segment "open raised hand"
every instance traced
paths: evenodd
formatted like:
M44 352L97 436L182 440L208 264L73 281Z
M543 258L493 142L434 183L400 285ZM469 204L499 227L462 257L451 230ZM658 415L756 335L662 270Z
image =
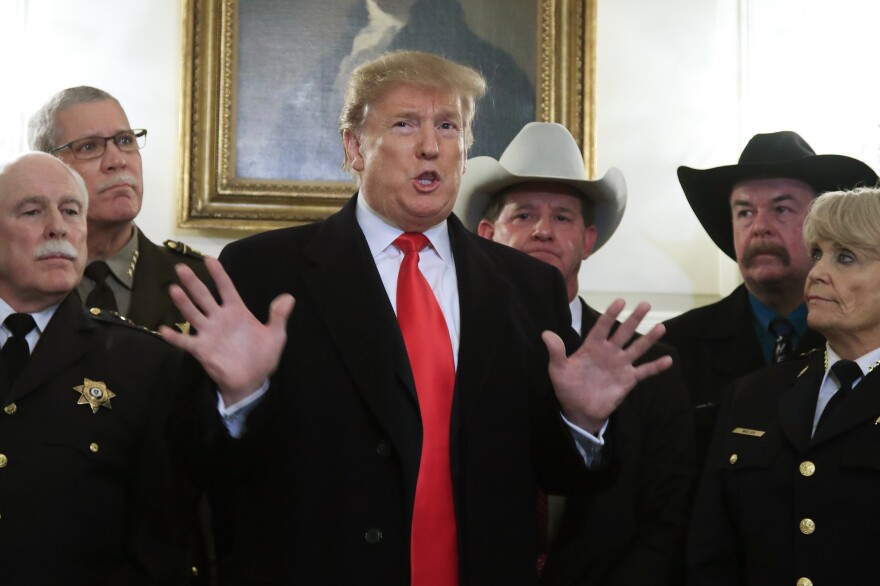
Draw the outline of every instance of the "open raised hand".
M185 318L195 330L195 335L185 335L166 326L160 328L161 335L169 343L193 355L218 387L226 405L234 404L256 391L277 368L286 340L286 324L294 305L294 298L288 294L279 295L271 302L268 322L263 324L253 316L242 300L229 277L218 260L206 257L205 264L217 288L221 301L216 300L207 287L186 265L177 264L176 271L183 287L173 284L169 290L172 300Z
M549 365L550 378L565 417L574 424L592 433L597 433L611 414L639 381L664 371L672 365L672 359L669 355L637 366L633 364L665 333L664 325L658 324L645 335L637 338L627 346L651 306L641 302L629 317L610 335L613 325L626 303L621 299L616 299L599 318L594 326L586 335L581 345L571 356L567 356L562 340L553 332L545 331L542 335L550 356Z

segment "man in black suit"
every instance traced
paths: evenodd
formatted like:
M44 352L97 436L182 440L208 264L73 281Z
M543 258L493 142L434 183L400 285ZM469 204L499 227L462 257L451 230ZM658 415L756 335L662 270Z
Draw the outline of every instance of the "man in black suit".
M693 431L686 390L677 364L668 371L639 383L610 418L608 436L615 442L621 462L618 479L600 493L583 497L550 497L550 528L539 518L539 533L549 531L549 548L542 574L545 584L635 586L648 583L659 586L673 583L673 573L683 566L683 542L693 475ZM578 297L580 264L608 241L617 227L625 209L626 187L621 171L612 167L602 180L588 181L582 156L571 134L563 125L537 122L526 125L497 160L490 157L470 158L455 207L466 226L486 238L516 248L561 270L567 286L573 327L581 337L595 325L599 314ZM644 354L647 360L670 354L671 348L657 344Z
M632 363L661 335L661 327L623 348L648 308L644 303L611 335L609 330L624 304L616 301L569 359L557 331L572 344L563 282L555 270L520 253L471 235L451 213L465 163L475 102L486 86L478 72L427 53L392 53L365 64L352 75L341 124L347 165L359 179L359 193L338 213L319 224L264 233L227 246L218 262L207 259L220 301L184 267L178 272L191 297L172 287L172 296L198 333L187 337L163 327L162 336L198 357L219 389L225 429L209 411L193 410L207 419L199 436L223 466L206 467L216 511L222 579L229 583L516 585L535 582L535 491L538 484L553 492L582 492L605 479L592 468L614 459L601 434L606 419L636 382L671 365L668 357L633 367ZM425 341L407 326L415 313L409 290L414 258L397 247L423 235L431 244L418 255L418 281L431 287L414 307L435 316ZM437 379L455 376L447 394L426 395L424 371L445 365ZM435 529L425 534L417 522L429 518ZM437 345L426 361L423 343ZM438 492L424 501L425 488Z
M0 516L0 560L4 584L127 585L177 585L184 574L177 486L168 464L164 425L180 354L155 336L99 309L87 313L75 291L85 265L87 193L83 180L54 156L32 152L0 168L0 329L3 359L0 363Z
M693 404L699 463L704 459L716 417L716 406L724 389L737 378L788 357L823 345L823 338L808 328L802 288L811 264L800 233L811 201L824 191L875 183L877 175L861 161L840 155L818 155L797 133L785 131L754 136L747 144L737 164L702 170L680 167L677 174L693 211L720 250L736 261L745 282L721 301L687 312L666 322L667 333L663 341L677 349Z
M174 265L184 262L202 277L207 277L201 254L180 242L167 240L162 247L151 242L134 223L143 203L143 178L140 150L146 143L146 129L132 129L122 106L111 94L86 85L64 89L56 94L33 115L29 123L29 142L32 149L54 154L77 171L83 177L89 192L88 242L89 262L77 291L88 307L95 306L116 311L140 325L156 331L161 324L188 328L167 294L169 285L176 281Z

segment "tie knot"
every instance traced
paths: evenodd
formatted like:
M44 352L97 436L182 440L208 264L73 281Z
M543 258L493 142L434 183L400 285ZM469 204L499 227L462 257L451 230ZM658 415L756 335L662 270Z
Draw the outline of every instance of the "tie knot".
M13 336L19 337L23 337L36 327L36 323L31 315L26 313L15 313L9 315L5 320L4 324L12 332Z
M430 243L429 239L422 233L414 232L405 232L396 239L393 244L406 255L414 252L418 252L428 246Z
M794 331L794 327L790 321L783 317L775 317L769 324L768 329L773 336L778 339L785 339L791 337Z
M103 261L94 261L86 266L84 273L86 277L97 283L103 282L110 273L110 269L107 263Z
M862 371L858 364L849 360L840 360L830 367L831 368L838 380L842 388L844 387L851 388L854 381L863 375Z

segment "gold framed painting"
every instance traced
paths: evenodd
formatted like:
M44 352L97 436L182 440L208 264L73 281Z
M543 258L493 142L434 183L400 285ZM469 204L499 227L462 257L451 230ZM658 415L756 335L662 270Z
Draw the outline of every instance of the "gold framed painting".
M345 80L355 66L387 50L408 49L434 52L476 68L486 76L490 90L478 106L474 125L475 143L468 156L489 155L497 158L519 129L531 120L565 123L580 144L590 173L594 171L595 135L595 0L252 0L184 0L184 60L181 135L181 193L178 223L184 227L259 230L320 220L338 209L357 190L353 180L342 171L343 152L337 127Z

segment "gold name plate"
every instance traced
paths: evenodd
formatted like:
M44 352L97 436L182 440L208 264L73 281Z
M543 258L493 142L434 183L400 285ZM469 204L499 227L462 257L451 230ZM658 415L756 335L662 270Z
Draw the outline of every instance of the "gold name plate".
M763 431L757 430L739 427L736 427L731 433L745 435L755 437L761 437L766 433Z

